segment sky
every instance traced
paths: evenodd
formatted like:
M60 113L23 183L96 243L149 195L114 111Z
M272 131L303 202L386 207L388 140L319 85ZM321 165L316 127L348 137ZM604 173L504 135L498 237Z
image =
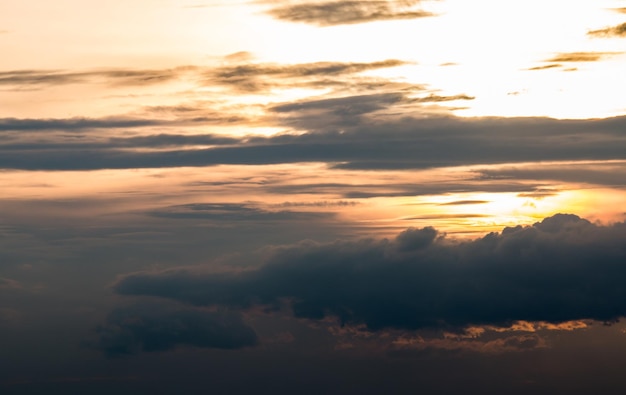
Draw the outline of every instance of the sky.
M621 370L626 358L626 208L626 0L228 0L4 0L0 2L0 369L2 394L148 394L195 393L238 394L456 394L463 391L488 394L625 393Z

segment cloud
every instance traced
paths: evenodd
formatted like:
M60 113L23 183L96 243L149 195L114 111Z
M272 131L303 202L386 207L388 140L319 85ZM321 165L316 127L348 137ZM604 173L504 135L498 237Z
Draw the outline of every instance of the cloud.
M413 108L412 98L399 94L378 94L308 101L272 106L273 124L304 132L297 134L284 133L268 137L244 136L236 143L226 138L221 146L216 136L206 136L204 143L214 141L215 147L197 146L157 150L134 150L119 148L119 144L155 146L158 142L201 143L202 137L171 138L164 136L128 141L114 140L110 146L103 145L92 149L76 150L71 144L61 143L54 149L0 149L0 168L36 170L77 170L203 166L223 164L254 165L292 163L321 162L335 168L376 170L393 169L421 169L448 166L544 161L626 160L626 138L621 131L625 128L626 117L589 120L559 120L544 118L467 118L432 116L415 118L407 109ZM0 119L0 131L79 131L90 128L109 128L213 124L218 119L193 117L174 121L124 118L41 120L35 119Z
M592 62L603 60L608 57L623 54L623 52L570 52L568 53L560 53L545 62Z
M616 26L595 30L589 31L587 34L594 37L626 37L626 22Z
M480 174L479 179L490 180L524 180L543 181L547 180L551 181L575 183L584 183L617 187L621 187L626 186L626 163L621 161L609 161L605 162L555 163L529 164L515 166L508 165L503 167L477 170Z
M277 19L289 22L312 24L319 26L328 26L352 24L389 20L412 19L434 16L432 13L416 8L421 2L413 0L389 0L349 1L312 1L296 2L280 0L282 1L261 1L261 3L269 3L273 5L266 13Z
M256 305L279 305L288 299L293 316L313 320L336 319L343 325L355 326L364 325L370 331L393 329L410 330L435 329L456 331L473 326L509 327L518 321L541 322L555 324L585 319L609 322L626 315L626 222L602 227L573 215L559 214L527 227L518 226L466 242L450 240L432 228L408 229L394 239L343 241L327 244L308 242L275 249L260 267L236 273L206 273L188 270L174 270L157 273L134 273L121 278L114 287L119 294L157 296L199 306L222 306L243 309Z
M77 118L55 119L32 119L0 118L0 131L39 131L60 130L65 131L104 128L132 128L162 125L162 121L146 119L142 119L122 117L109 117L105 118Z
M223 125L234 124L242 122L245 118L226 114L220 114L216 112L205 112L204 116L194 116L186 118L173 119L162 119L131 116L117 116L98 118L86 118L82 117L66 118L35 118L31 119L9 118L0 118L0 132L14 131L43 132L53 131L76 132L82 132L91 129L105 129L138 128L156 126L178 126L198 124L216 124Z
M258 344L258 339L255 331L243 321L241 316L235 313L223 312L211 312L194 308L168 307L156 304L141 304L115 310L108 315L106 323L97 328L99 339L95 346L111 357L133 354L141 352L160 352L170 350L182 346L187 346L203 348L234 349L254 346Z
M445 203L439 204L444 206L457 205L477 205L489 203L489 201L481 200L459 200L461 201L456 201Z
M150 212L151 216L162 218L185 219L195 219L229 221L306 221L330 218L335 214L326 212L314 212L292 211L281 210L277 211L270 211L255 207L251 204L217 203L194 203L168 207Z
M99 83L104 82L116 85L136 86L157 84L171 81L188 72L197 69L192 66L182 66L173 69L149 70L127 69L106 69L83 71L49 70L16 70L0 72L0 86L5 85L11 86L15 85L20 86L46 86L61 85L83 83Z
M408 62L395 59L373 62L320 62L284 65L267 63L233 63L207 70L203 75L203 83L207 85L225 85L239 92L250 93L266 92L274 88L287 88L302 87L319 88L350 86L355 81L366 86L376 83L388 83L389 80L371 77L360 77L355 80L355 75L366 71L408 65ZM245 53L240 56L236 54L230 56L228 60L235 61L240 59L247 60Z
M563 65L558 63L554 63L552 64L545 65L541 66L538 66L527 69L528 70L533 71L550 69L563 67Z
M0 277L0 290L11 290L22 289L22 284L19 282L13 279Z
M156 148L173 147L226 145L238 143L240 140L229 137L209 134L195 135L162 134L122 138L124 137L118 137L99 140L86 138L86 137L78 139L72 138L62 138L56 135L50 140L37 139L34 141L9 142L4 144L0 143L0 151L29 151L36 150L40 151L49 150L67 149L82 150L144 148Z

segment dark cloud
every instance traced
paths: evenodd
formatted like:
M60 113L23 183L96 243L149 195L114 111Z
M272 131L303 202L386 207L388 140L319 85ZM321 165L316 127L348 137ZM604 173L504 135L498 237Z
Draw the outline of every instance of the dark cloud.
M590 62L600 61L612 56L619 55L623 52L570 52L568 53L560 53L545 62Z
M447 193L488 192L494 193L503 192L510 192L531 193L536 191L539 186L535 183L520 183L507 180L500 181L488 180L467 180L463 181L418 183L387 183L383 184L365 183L313 183L267 185L266 190L275 194L331 194L353 199L362 199L380 197L391 197L414 196L433 195Z
M0 167L17 169L42 170L81 170L112 168L149 168L227 164L257 165L287 163L324 162L336 168L351 169L413 169L460 165L547 161L611 160L626 159L625 117L589 120L558 120L546 118L498 118L412 117L385 113L391 107L409 105L412 99L395 93L284 104L272 108L276 123L306 131L300 134L282 134L269 137L248 137L235 144L193 149L171 149L154 151L107 148L78 150L60 145L58 149L4 150L0 156ZM89 128L148 126L171 122L175 125L209 124L216 120L192 118L188 120L168 121L111 118L112 119L25 120L5 119L0 122L0 130L34 131L41 130L78 130ZM169 139L162 136L151 138L163 142ZM178 140L192 142L194 138L189 137ZM206 143L214 138L207 137Z
M35 132L60 131L69 132L82 132L91 129L119 129L123 128L130 129L135 128L163 126L164 127L170 126L199 125L206 124L217 125L215 124L224 125L241 123L245 118L222 113L222 114L212 111L205 111L204 116L192 116L173 120L141 117L119 116L96 118L86 118L82 117L68 118L29 119L11 118L0 118L0 132L14 131Z
M170 350L182 346L187 346L203 348L232 349L255 346L259 342L254 330L245 323L239 314L228 312L211 312L200 309L164 306L155 304L142 304L130 307L120 308L110 313L105 324L98 327L97 331L99 338L96 347L101 350L108 356L119 356L144 352L158 352Z
M54 150L65 149L84 150L134 148L157 148L172 147L226 145L238 143L240 140L230 137L207 134L201 135L157 134L159 135L151 135L122 138L123 137L98 140L83 138L78 139L70 137L62 138L58 136L52 136L55 138L48 140L36 139L32 141L0 143L0 151Z
M290 22L311 24L321 26L327 26L353 24L389 20L412 19L433 16L432 13L416 8L422 1L412 0L393 0L345 1L311 1L295 2L282 0L278 1L262 1L262 3L269 3L273 5L266 13L277 19Z
M244 272L218 274L179 270L156 273L135 273L122 278L115 286L116 292L126 295L149 295L172 299L194 305L212 305L246 308L256 305L275 305L289 299L294 316L314 320L332 317L347 325L364 325L371 331L393 328L411 330L429 328L454 330L474 325L485 325L507 327L518 321L560 323L574 320L587 319L609 322L626 315L626 223L604 226L595 225L574 215L559 214L527 227L517 226L468 242L452 242L432 228L408 229L392 240L363 240L325 244L307 242L289 247L277 248L262 266Z
M330 218L335 214L324 212L285 211L287 210L272 211L253 206L252 204L216 203L196 203L173 206L150 212L150 215L162 218L195 219L229 221L303 221Z
M594 37L626 37L626 22L616 26L590 31L587 34Z
M592 163L584 162L581 163L551 164L546 163L541 165L511 166L500 168L479 170L480 176L478 178L488 180L503 180L507 179L514 180L553 181L559 182L582 183L620 187L626 186L626 162L596 162ZM548 190L547 193L554 193Z
M109 117L105 118L77 118L55 119L30 119L8 118L0 118L0 131L42 131L57 130L66 131L105 128L132 128L163 125L164 122L156 120L121 117Z

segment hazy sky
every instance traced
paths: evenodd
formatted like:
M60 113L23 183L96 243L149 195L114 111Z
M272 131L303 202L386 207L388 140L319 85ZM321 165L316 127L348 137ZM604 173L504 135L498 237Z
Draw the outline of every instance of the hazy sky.
M171 393L264 394L454 394L471 389L477 393L625 393L620 368L626 361L626 327L618 322L626 313L626 63L626 0L359 0L217 0L204 2L164 0L4 0L0 2L0 362L0 390L4 394L167 394Z

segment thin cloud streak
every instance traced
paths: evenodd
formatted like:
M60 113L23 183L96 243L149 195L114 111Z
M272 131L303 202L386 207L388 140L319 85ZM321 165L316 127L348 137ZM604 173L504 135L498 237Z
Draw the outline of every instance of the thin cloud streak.
M377 0L361 1L315 1L295 2L280 0L272 0L268 1L260 1L261 4L266 3L275 5L265 13L279 20L290 22L311 24L324 27L329 26L366 23L370 22L391 20L414 19L434 16L434 13L414 8L422 1L408 0L375 1Z

